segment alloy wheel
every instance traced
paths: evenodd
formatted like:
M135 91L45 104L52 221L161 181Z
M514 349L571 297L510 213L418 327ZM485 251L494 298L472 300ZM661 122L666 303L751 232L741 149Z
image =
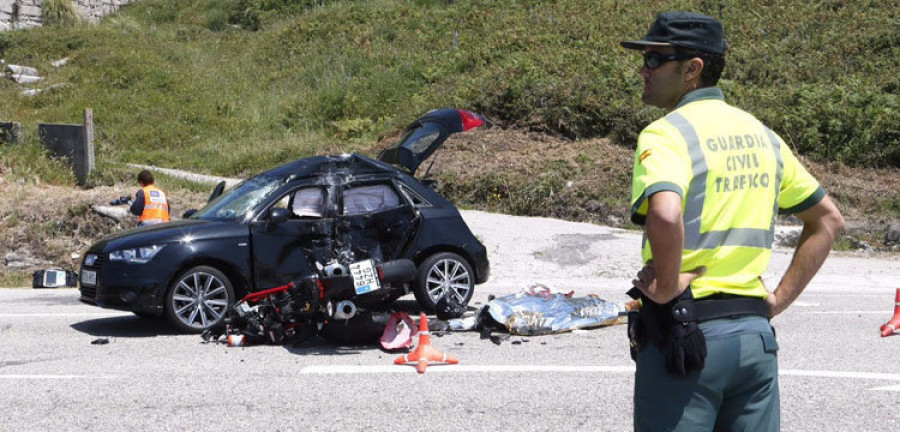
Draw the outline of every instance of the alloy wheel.
M209 272L197 270L186 273L174 284L170 297L170 305L173 317L177 320L176 324L194 331L207 329L222 322L230 304L231 296L231 291L228 281L222 276Z

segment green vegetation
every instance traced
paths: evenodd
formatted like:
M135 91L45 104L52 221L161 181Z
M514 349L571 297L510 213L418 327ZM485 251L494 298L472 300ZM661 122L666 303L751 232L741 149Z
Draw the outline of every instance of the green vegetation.
M120 162L143 163L239 178L294 158L333 151L374 152L372 142L396 131L428 109L450 106L472 109L486 115L494 125L526 128L576 139L609 137L622 146L632 146L638 131L662 112L641 105L638 54L619 48L618 41L642 36L658 11L688 9L716 15L724 21L731 48L722 84L729 101L754 113L781 134L802 155L820 161L835 161L857 166L900 167L900 8L896 0L788 2L703 0L623 2L616 0L375 0L363 1L311 0L141 0L94 25L56 26L0 33L0 56L8 63L37 67L46 78L40 85L67 84L30 98L20 95L23 87L4 79L0 84L0 120L21 122L27 135L41 122L80 123L83 107L93 107L99 170L96 181L105 182L120 176L106 171ZM526 182L514 190L512 212L531 213L544 204L535 198L560 188L562 178L553 174L579 168L574 166L544 166L546 175L517 178L501 171L484 178L488 184L476 199L488 201L510 193L509 182ZM72 179L48 176L47 162L34 162L35 143L0 155L15 177L41 176L44 182L68 182ZM63 23L68 0L46 1L44 7ZM66 67L51 68L50 61L70 57ZM896 213L896 201L886 206Z
M50 26L74 26L80 23L82 20L72 0L44 0L42 6L42 20L45 25Z

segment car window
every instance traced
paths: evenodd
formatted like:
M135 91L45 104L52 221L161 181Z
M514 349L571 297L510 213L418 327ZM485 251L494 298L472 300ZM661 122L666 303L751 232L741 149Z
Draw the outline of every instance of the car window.
M194 215L195 218L221 220L239 220L249 216L250 212L260 203L268 197L283 183L283 178L261 175L244 181L207 204Z
M424 127L414 131L409 139L411 140L407 145L415 154L420 154L426 151L429 147L440 135L440 130L436 130Z
M396 207L400 205L400 199L395 190L389 184L378 184L374 185L369 185L352 187L344 191L344 215L355 215L379 211Z
M293 193L290 204L293 214L298 217L307 217L320 218L324 216L325 200L325 191L321 188L315 187L301 189Z
M284 209L288 209L289 207L290 200L290 196L285 196L280 199L271 207L272 209L279 208Z
M401 183L399 185L402 193L407 197L414 207L430 207L431 203L426 200L426 199L406 185Z

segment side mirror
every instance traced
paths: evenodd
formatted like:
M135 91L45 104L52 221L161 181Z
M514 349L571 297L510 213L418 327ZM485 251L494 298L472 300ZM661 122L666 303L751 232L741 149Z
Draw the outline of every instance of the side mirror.
M275 208L270 210L269 217L270 221L275 224L279 224L283 223L289 219L290 213L289 209L281 208Z
M182 219L187 219L197 212L197 209L189 209L182 214Z
M208 202L210 202L222 194L224 190L226 185L226 181L222 181L216 185L213 190L208 200Z

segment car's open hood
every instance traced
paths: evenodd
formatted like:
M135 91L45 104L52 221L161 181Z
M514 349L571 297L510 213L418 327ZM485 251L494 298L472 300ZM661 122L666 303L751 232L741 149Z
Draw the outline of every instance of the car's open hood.
M441 109L430 111L407 127L399 141L379 154L377 159L392 165L404 168L409 174L413 175L422 162L434 153L451 134L467 131L482 125L485 121L482 116L473 112L455 109Z

